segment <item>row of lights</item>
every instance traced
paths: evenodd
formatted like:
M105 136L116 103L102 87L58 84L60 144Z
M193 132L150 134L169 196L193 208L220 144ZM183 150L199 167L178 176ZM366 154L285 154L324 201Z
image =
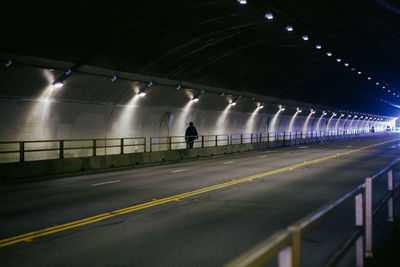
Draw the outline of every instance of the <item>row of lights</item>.
M380 87L385 90L387 87L391 87L389 85L383 82L381 82L377 81L376 83L375 81L375 85ZM400 94L395 92L397 91L393 88L389 89L391 88L387 89L387 92L394 96L397 96L397 98L400 98ZM265 14L265 18L269 20L273 20L274 16L272 12L266 12ZM362 71L356 69L356 68L353 67L349 69L354 72L358 75L362 75ZM291 24L286 26L286 31L290 32L294 32L294 28ZM243 5L247 4L247 0L236 0L239 4ZM308 35L302 35L302 37L301 37L304 41L308 41L310 39ZM320 44L316 44L315 47L318 51L322 49L322 45ZM326 54L328 57L332 57L333 55L332 51L327 51ZM339 63L343 61L342 58L339 57L335 59L337 60L335 61ZM345 62L343 63L345 67L349 67L351 63ZM367 81L371 81L373 80L371 76L367 76Z
M63 87L63 82L72 72L69 68L60 78L53 82L54 87L59 88ZM146 96L146 88L153 87L153 82L151 81L147 83L147 87L139 90L138 95L142 97ZM373 118L371 114L368 115L371 117L365 116L360 116L359 119L383 121L383 118ZM191 101L195 102L199 102L199 96L205 93L205 91L203 88L197 95L193 96ZM243 95L239 95L239 96L233 99L230 103L231 106L235 106L237 104L237 100L241 99ZM278 105L279 111L281 112L285 111L285 107L282 105ZM5 65L7 68L10 67L13 62L10 59ZM265 103L261 102L257 108L262 109L265 107ZM182 87L179 83L176 87L176 91L182 89ZM111 79L112 82L115 82L118 78L114 75ZM296 113L301 113L303 110L298 107L296 109ZM310 114L314 114L317 112L311 108ZM338 116L336 112L332 112L332 117ZM322 110L322 116L329 114ZM344 114L341 114L339 118L346 116ZM224 91L219 95L225 96ZM354 115L354 119L359 117L356 115ZM346 117L351 118L352 115L349 115ZM256 100L253 96L252 99L254 101Z

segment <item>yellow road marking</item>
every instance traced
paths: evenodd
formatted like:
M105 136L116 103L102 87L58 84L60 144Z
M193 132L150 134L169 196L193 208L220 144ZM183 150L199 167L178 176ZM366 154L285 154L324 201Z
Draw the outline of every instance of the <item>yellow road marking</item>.
M79 220L67 223L20 235L0 240L0 248L21 242L32 242L35 238L82 226L124 214L171 202L179 201L182 199L220 189L234 185L251 181L267 176L293 170L297 168L316 163L335 158L378 146L395 141L400 140L399 138L359 148L313 160L296 164L289 166L266 172L242 178L232 180L224 183L211 186L180 194L160 199L153 199L152 201L105 213Z

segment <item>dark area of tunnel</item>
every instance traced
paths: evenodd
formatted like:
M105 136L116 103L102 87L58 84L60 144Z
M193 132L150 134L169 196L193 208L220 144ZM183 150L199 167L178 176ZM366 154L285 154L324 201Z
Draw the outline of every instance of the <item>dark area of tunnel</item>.
M27 3L12 0L4 4L1 27L3 39L0 46L2 52L56 59L75 63L76 70L83 64L171 79L179 81L187 81L205 85L296 100L354 111L366 112L384 115L397 115L399 99L391 93L400 94L396 87L400 84L397 73L400 56L400 3L393 0L331 0L323 1L309 0L305 1L285 0L274 1L248 0L246 5L241 5L234 0L136 1L102 1L63 2L47 4L34 1ZM359 76L334 60L339 57L364 73ZM376 80L387 84L392 93L375 85ZM274 20L267 20L264 16L268 10L274 14ZM294 32L285 31L286 25L293 25ZM313 47L319 42L324 48L319 51ZM302 41L303 34L309 35L310 41ZM334 55L330 57L325 56L327 51L332 51ZM366 79L367 75L373 77L372 82Z

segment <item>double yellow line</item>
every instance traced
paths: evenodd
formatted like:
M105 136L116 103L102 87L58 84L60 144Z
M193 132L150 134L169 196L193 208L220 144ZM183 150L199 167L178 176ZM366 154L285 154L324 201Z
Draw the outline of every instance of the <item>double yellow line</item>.
M178 201L182 199L197 195L242 183L249 182L267 176L280 173L323 161L346 155L395 141L400 139L395 139L371 145L325 157L305 162L274 170L238 179L232 179L231 181L180 194L157 200L155 199L149 202L128 207L101 214L83 219L52 227L0 240L0 248L21 242L31 242L33 239L66 230L86 225L124 214L171 202Z

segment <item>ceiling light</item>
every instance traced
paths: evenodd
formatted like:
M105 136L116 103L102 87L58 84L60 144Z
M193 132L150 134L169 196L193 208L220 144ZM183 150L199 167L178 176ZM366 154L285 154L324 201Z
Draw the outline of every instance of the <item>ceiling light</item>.
M63 82L57 80L53 82L53 84L55 88L59 88L63 87Z
M236 105L236 101L235 100L230 103L231 106L235 106Z
M180 90L181 89L181 85L179 83L176 88L176 90Z
M259 105L259 109L263 109L265 105L266 104L262 103Z
M315 46L316 49L321 49L323 47L319 44L318 44L316 45Z
M360 75L363 73L360 71L358 71L357 74Z
M144 97L146 94L145 90L143 89L141 89L138 94L140 97Z
M341 58L337 58L336 60L337 62L341 62L342 61Z
M265 14L265 18L269 19L267 20L272 20L274 18L272 13L270 12L266 12Z
M309 37L306 35L304 35L303 37L302 35L302 39L305 41L309 40Z
M4 66L7 68L11 66L13 62L10 60L8 60L7 63L6 62Z
M193 102L198 102L199 100L198 96L194 96L192 99Z
M286 28L286 29L288 32L292 32L294 30L293 27L294 26L288 25Z
M117 79L118 78L114 75L111 79L112 82L115 82Z
M238 3L242 5L243 5L247 4L247 0L237 0Z
M345 64L344 62L344 66L348 67L349 65L350 64L346 62Z
M376 85L379 85L379 82L376 82Z
M355 68L351 68L351 71L355 71L356 69Z
M332 53L331 52L327 52L326 55L330 57L331 55L332 57Z

